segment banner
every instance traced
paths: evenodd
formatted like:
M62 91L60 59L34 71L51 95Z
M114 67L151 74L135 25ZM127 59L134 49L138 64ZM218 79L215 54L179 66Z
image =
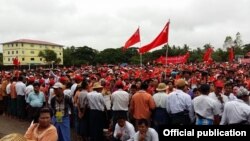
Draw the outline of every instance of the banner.
M242 64L250 64L250 58L239 58L239 63Z
M156 61L156 63L167 64L165 63L169 64L171 63L174 64L179 64L186 63L188 58L189 58L189 53L184 54L186 55L179 56L167 57L167 58L162 56L154 61Z

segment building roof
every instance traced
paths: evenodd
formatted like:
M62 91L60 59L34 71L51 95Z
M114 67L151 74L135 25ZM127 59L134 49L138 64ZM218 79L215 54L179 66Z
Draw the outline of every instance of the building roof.
M4 44L17 43L25 43L36 44L45 45L58 46L63 47L63 45L61 45L49 42L36 40L26 39L21 39L17 40L3 43L0 44Z

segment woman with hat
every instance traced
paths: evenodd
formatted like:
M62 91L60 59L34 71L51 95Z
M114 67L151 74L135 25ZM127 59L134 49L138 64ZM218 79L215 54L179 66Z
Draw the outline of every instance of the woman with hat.
M159 131L159 126L165 125L168 124L168 120L169 121L166 109L166 102L167 96L166 91L167 87L165 83L159 83L157 89L156 87L156 91L159 91L153 95L153 98L156 105L156 108L154 109L153 116L153 125L155 130L158 131Z

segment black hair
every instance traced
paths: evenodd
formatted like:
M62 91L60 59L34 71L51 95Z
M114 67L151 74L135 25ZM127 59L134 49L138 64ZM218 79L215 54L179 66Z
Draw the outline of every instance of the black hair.
M141 85L141 89L143 90L147 90L148 86L148 84L145 80Z
M227 82L224 87L233 87L233 83L229 82Z
M117 120L121 119L126 120L127 120L127 117L123 115L121 115L117 117Z
M53 115L53 113L51 109L47 107L44 107L40 109L39 116L39 118L41 114L44 113L49 113L51 118Z
M210 91L210 86L207 84L202 84L199 89L202 95L203 94L208 94Z
M130 88L131 89L137 89L137 86L134 84L132 84Z
M34 82L36 83L33 83L33 87L37 86L40 87L40 84L38 82Z
M18 79L18 81L23 81L23 77L21 76L19 76Z
M73 83L69 82L66 84L66 88L71 88L72 84Z
M88 88L88 84L87 80L83 80L81 84L82 89L87 89Z
M193 91L194 94L196 92L199 91L198 88L194 88Z
M138 125L143 125L144 123L146 127L147 126L148 128L149 124L148 120L144 119L139 119L138 121Z

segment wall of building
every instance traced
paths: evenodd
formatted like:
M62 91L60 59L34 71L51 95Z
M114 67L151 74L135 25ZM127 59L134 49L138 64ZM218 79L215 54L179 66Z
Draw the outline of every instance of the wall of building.
M63 48L59 46L43 45L38 44L22 43L6 43L8 44L3 44L3 64L6 65L13 65L12 62L12 58L18 57L18 58L21 63L21 65L38 64L47 64L44 60L44 58L38 57L39 52L43 50L48 49L55 51L57 54L57 58L61 58L61 60L60 64L63 64Z

